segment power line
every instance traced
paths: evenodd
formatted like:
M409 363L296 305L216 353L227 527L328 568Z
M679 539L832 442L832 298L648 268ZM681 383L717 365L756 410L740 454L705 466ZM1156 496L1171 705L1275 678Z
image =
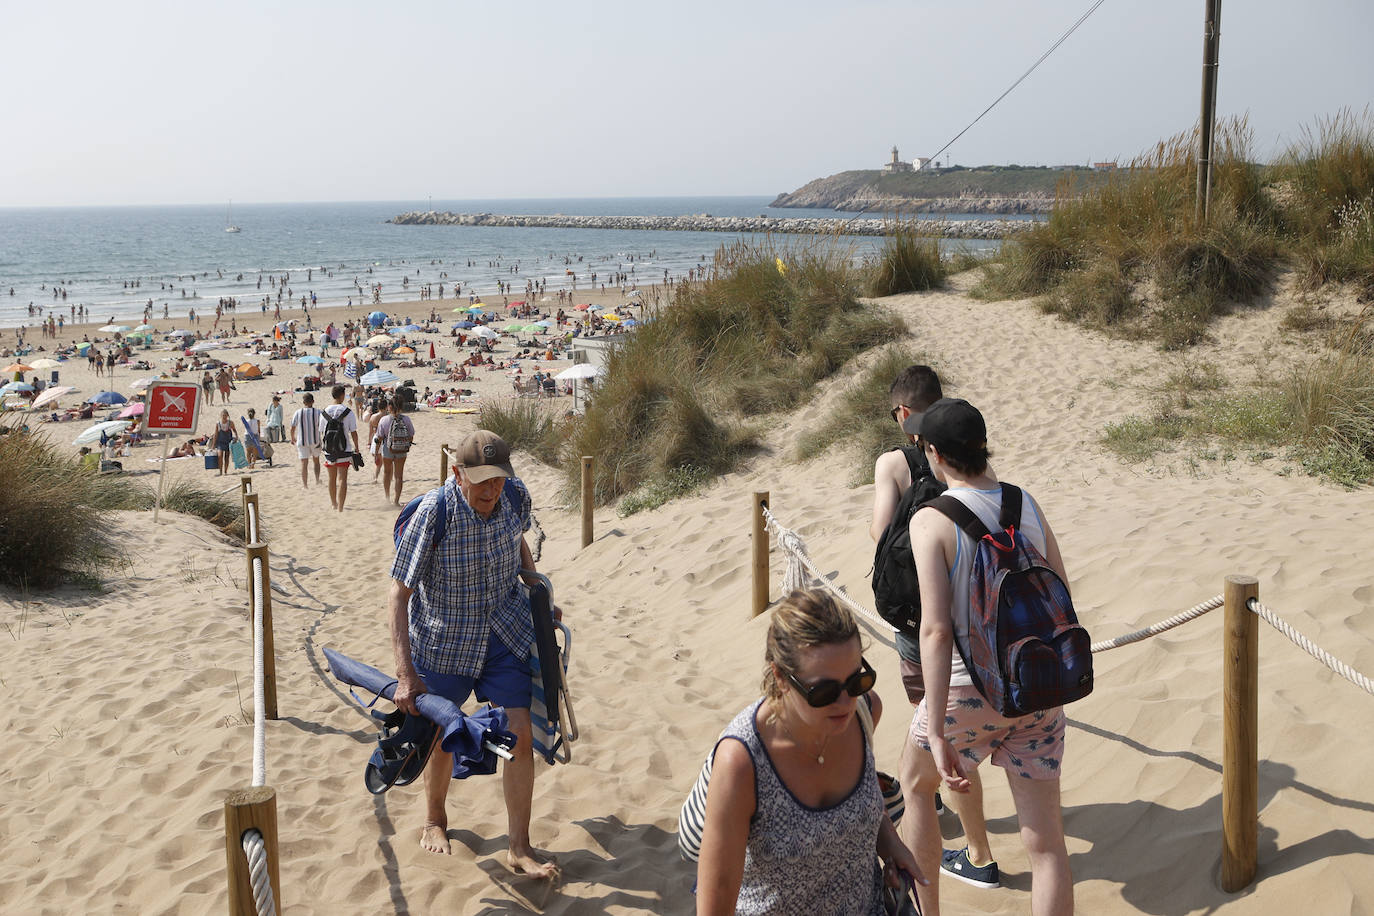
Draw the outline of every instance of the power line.
M1021 83L1083 24L1106 0L1098 0L1064 33L1026 71L991 104L952 139L929 158L933 160L946 150L976 124Z

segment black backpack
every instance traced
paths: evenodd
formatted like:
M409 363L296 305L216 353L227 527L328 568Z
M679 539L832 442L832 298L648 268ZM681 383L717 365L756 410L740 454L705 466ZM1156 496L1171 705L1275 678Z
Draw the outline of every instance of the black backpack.
M325 428L323 432L322 443L326 457L340 457L351 453L343 421L351 412L348 407L336 415L325 414Z
M919 637L921 610L919 587L909 530L910 519L916 510L945 491L946 486L934 477L920 449L914 446L900 448L911 471L912 484L902 495L887 528L878 542L875 553L872 580L876 609L882 618L903 633L913 638Z

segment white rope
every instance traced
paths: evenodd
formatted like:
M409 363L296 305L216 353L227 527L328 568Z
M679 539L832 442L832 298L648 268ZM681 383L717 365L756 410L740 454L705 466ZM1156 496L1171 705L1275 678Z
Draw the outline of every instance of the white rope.
M250 877L256 909L260 916L273 916L277 911L270 881L265 844L261 834L256 828L251 828L242 835L242 847L249 864Z
M259 542L257 513L255 503L248 503L249 517L249 542L255 544Z
M1105 651L1136 642L1152 637L1198 617L1223 605L1224 600L1222 595L1217 595L1189 609L1153 625L1113 639L1093 643L1090 648L1093 653Z
M783 579L783 589L788 592L806 587L806 578L801 571L805 569L810 575L811 579L829 591L852 611L862 615L889 632L896 632L894 627L875 613L859 604L838 588L828 579L807 555L804 543L797 533L782 526L766 505L760 507L768 530L777 538L780 547L789 558Z
M264 646L264 575L263 562L260 557L253 557L254 667L254 715L253 788L266 785L265 730L266 711L265 702Z
M1250 599L1247 603L1247 607L1284 635L1291 641L1337 674L1368 693L1374 696L1374 681L1335 658L1312 642L1257 599Z

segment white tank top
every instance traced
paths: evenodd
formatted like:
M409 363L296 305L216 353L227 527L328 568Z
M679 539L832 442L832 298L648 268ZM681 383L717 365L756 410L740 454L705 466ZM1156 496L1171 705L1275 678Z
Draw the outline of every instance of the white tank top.
M949 573L953 622L957 646L953 649L950 682L951 686L972 686L973 682L958 651L957 642L967 642L969 609L969 589L975 546L971 537L959 528L956 537L956 550L955 559ZM947 489L946 494L957 499L967 507L993 532L997 531L1001 505L1001 486L995 489L983 490L961 487ZM1046 551L1043 518L1037 504L1029 494L1022 489L1023 499L1021 520L1018 528L1043 555Z

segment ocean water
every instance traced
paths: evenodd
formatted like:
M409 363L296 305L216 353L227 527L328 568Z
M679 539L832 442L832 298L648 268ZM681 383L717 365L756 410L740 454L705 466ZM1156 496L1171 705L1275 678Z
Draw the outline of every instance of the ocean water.
M447 298L456 281L467 292L495 296L498 280L509 282L520 299L527 279L544 280L548 291L567 287L573 270L579 290L588 288L592 271L599 273L597 286L618 269L631 274L631 281L646 284L684 275L734 237L722 233L445 226L395 226L385 220L409 210L430 209L472 213L598 215L843 216L830 210L771 209L765 197L673 197L257 204L205 206L0 209L0 327L37 324L29 306L70 319L73 306L86 305L90 320L136 324L150 299L156 319L184 317L190 308L211 315L220 297L237 297L240 316L258 310L263 296L277 297L269 278L285 278L295 305L313 293L321 306L361 301L357 288L382 283L382 303L418 300L420 285L444 283ZM858 258L882 246L878 238L849 239ZM998 243L949 241L950 246L993 248ZM239 233L225 232L230 216Z

